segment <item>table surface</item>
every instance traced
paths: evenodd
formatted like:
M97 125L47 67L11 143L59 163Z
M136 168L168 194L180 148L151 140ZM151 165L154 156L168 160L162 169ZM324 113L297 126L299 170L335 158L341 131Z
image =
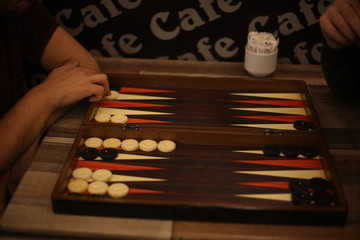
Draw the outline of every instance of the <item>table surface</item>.
M316 110L349 206L348 220L345 226L298 226L263 224L245 224L179 221L165 220L133 219L53 214L50 196L81 123L88 106L86 101L81 102L53 125L48 131L32 164L23 179L1 220L1 239L39 239L40 237L56 239L90 238L101 239L172 239L176 240L185 239L331 239L360 239L360 108L360 102L344 102L333 97L324 80L320 66L310 65L279 65L277 71L270 77L275 79L296 80L305 80L309 86L313 101ZM110 74L129 73L138 74L206 76L252 78L245 71L242 63L218 62L201 62L166 60L127 59L117 58L97 58L103 72Z

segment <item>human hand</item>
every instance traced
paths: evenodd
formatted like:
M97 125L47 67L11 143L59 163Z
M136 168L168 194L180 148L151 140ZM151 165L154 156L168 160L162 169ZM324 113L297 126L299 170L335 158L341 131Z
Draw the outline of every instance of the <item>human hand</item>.
M101 100L103 96L109 94L109 83L106 74L101 74L89 69L79 67L79 61L72 61L66 63L62 66L53 70L48 76L43 83L36 87L42 94L47 96L49 103L54 110L58 108L66 107L85 98L89 98L90 103Z
M328 45L333 49L337 49L354 44L359 43L360 39L360 0L335 0L333 4L329 6L325 12L320 18L320 25L322 33L325 38Z

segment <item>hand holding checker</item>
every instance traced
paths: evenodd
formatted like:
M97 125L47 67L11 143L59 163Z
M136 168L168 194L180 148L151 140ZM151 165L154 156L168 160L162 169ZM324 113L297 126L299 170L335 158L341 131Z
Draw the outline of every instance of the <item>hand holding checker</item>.
M78 61L70 61L52 71L47 78L44 83L39 86L49 97L49 101L55 105L55 108L60 107L64 107L88 97L90 102L94 102L103 98L103 96L109 94L109 85L107 77L105 74L98 73L93 70L80 67Z
M0 122L0 129L5 136L11 136L11 139L7 138L1 144L4 150L0 152L0 158L10 159L7 161L0 162L0 176L11 166L13 160L19 158L22 152L17 149L28 149L37 137L70 106L75 103L83 99L88 97L91 102L102 99L104 95L109 94L109 84L106 75L97 73L96 71L81 67L79 61L71 61L53 70L43 83L31 89L16 105L13 110L3 117ZM18 126L15 128L9 128L9 126ZM12 144L15 143L21 142L21 144Z

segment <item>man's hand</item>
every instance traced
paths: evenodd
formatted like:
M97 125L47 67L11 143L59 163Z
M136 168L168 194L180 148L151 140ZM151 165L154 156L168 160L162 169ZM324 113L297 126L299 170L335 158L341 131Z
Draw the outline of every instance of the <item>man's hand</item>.
M68 106L85 98L89 98L90 102L98 101L102 99L104 95L108 94L109 90L109 83L106 74L102 74L90 69L79 67L79 61L72 61L66 63L62 66L51 71L45 81L37 87L36 91L41 91L43 94L48 96L48 101L52 104L50 107L55 110L56 109Z
M325 38L328 45L333 49L337 49L354 44L359 43L360 39L360 0L335 0L333 4L329 6L324 14L320 18L320 25L322 33Z

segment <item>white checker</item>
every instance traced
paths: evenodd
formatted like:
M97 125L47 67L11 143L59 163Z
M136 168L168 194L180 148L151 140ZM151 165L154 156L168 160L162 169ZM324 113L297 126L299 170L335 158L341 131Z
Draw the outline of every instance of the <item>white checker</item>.
M112 176L112 175L111 171L110 171L106 169L97 169L99 170L95 170L92 175L92 179L95 181L99 181L106 182L110 180Z
M137 140L133 139L125 139L127 140L123 140L121 144L121 148L125 151L134 151L138 149L139 144Z
M67 187L70 192L72 193L76 193L81 194L85 192L88 188L88 184L85 180L77 179L76 180L72 180L68 185Z
M158 150L162 152L171 152L175 150L176 146L176 145L173 141L169 140L163 140L158 143Z
M95 137L91 137L93 138L89 138L85 140L84 145L89 148L98 148L102 147L103 143L103 140L99 138Z
M106 96L104 96L104 99L107 100L116 100L119 96L120 95L119 92L112 90L110 91L110 95Z
M157 142L153 140L149 139L144 139L146 140L142 140L139 144L140 151L141 150L147 152L155 151L157 148Z
M104 182L100 181L97 181L90 183L88 187L88 190L90 194L101 195L103 195L107 193L108 188L108 184Z
M121 145L121 141L119 139L115 138L108 138L104 140L103 145L104 148L115 148L115 149L120 147Z
M75 169L72 173L73 178L77 179L86 180L90 179L92 176L93 171L89 168L85 167L83 167Z
M129 191L129 187L125 184L121 183L114 183L109 186L108 191L109 196L113 197L114 198L121 198L126 196L127 195Z
M111 115L109 113L99 112L95 115L95 117L94 118L96 122L105 123L110 122L111 118Z
M128 117L124 114L116 114L111 117L111 122L114 123L124 124L128 121Z

